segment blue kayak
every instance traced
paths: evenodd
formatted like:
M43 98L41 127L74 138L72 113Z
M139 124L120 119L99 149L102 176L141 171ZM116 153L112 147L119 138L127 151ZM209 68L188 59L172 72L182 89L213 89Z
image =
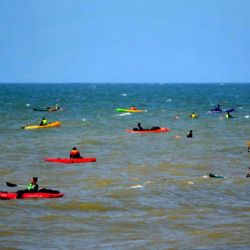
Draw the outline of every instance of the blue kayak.
M228 109L222 110L225 112L232 112L236 109L234 108L230 108L232 109Z
M232 112L236 109L235 108L232 108L228 109L223 109L225 110L218 109L214 109L207 112L208 113L215 113L228 112Z

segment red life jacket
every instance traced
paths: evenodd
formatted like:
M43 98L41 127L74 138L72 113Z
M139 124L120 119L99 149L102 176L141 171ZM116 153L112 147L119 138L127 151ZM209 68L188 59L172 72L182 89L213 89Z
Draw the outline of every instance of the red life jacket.
M70 154L70 158L80 158L80 152L77 150L71 150Z

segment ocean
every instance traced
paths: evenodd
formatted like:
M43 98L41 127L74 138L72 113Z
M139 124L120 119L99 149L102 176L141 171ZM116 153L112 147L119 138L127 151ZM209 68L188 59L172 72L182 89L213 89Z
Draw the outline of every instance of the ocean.
M247 151L247 141L250 141L250 84L224 84L0 84L0 135L1 141L0 190L12 192L21 188L6 186L6 182L27 185L30 177L37 176L39 186L58 190L64 193L64 197L55 199L0 200L0 249L176 249L249 249L250 211L249 195L250 181L245 175L248 171L250 155ZM97 162L84 164L62 164L45 162L43 157L68 157L70 151L75 145L84 157L96 157ZM124 132L127 129L136 127L139 121L144 129L156 126L170 128L170 133L135 134ZM28 124L39 124L43 116L50 122L57 121L63 122L60 127L32 130L25 130L21 127ZM219 104L224 109L235 108L232 119L225 119L225 112L213 114L207 112ZM35 112L33 108L50 106L59 104L64 110L56 112ZM128 108L133 105L148 112L140 113L118 113L115 108ZM210 172L226 177L220 179L208 177ZM199 115L198 119L190 119L192 111ZM185 138L191 129L193 133L193 138Z

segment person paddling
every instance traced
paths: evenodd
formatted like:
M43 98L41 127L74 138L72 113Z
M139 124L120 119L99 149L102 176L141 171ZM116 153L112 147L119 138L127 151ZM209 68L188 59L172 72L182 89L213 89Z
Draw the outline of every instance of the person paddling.
M211 111L221 112L222 111L219 104Z
M137 126L138 130L144 130L142 126L141 127L141 123L138 123Z
M30 182L27 186L27 189L23 190L20 190L16 192L17 194L17 198L22 198L23 194L29 192L37 192L39 188L38 183L37 185L38 178L36 177L32 177L31 179L30 177Z
M131 108L130 106L130 110L137 110L136 106L132 106Z
M70 153L70 158L82 158L79 151L78 151L76 147L73 147Z
M46 126L48 123L45 117L43 117L41 122L40 125L41 126Z

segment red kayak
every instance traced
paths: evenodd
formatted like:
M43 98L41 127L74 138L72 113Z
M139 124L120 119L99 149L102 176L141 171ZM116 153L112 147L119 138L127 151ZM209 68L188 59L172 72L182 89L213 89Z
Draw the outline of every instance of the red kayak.
M45 157L44 160L50 162L61 163L65 164L82 163L95 162L96 160L97 159L93 157L85 158L51 158Z
M159 133L168 132L171 130L168 128L161 127L163 128L153 129L149 129L139 130L129 129L125 130L126 132L131 133Z
M51 190L40 190L37 192L31 192L23 193L21 200L22 199L39 198L58 198L63 196L65 194L60 193L59 191ZM0 191L0 199L17 199L17 193L15 192L8 192Z

